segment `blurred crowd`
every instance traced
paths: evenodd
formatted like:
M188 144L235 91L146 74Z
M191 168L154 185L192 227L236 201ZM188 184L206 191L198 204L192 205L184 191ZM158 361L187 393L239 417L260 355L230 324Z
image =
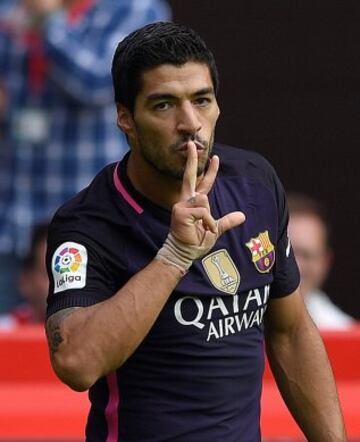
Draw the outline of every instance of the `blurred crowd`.
M306 306L313 320L320 329L346 329L354 324L355 320L338 307L323 290L324 285L332 269L335 255L332 245L330 218L323 203L312 196L301 193L288 193L287 197L290 217L288 231L300 273L300 285Z
M64 202L89 183L90 179L105 165L121 158L127 149L126 139L114 123L115 115L110 69L113 52L117 42L134 29L150 22L171 20L171 12L166 0L1 0L0 9L0 327L12 327L20 324L44 322L48 284L45 265L47 226L55 210ZM320 203L306 194L288 194L290 214L289 233L301 274L301 286L307 308L316 324L321 328L348 328L355 321L333 303L322 289L332 267L334 255L331 245L328 219Z
M170 8L165 0L1 0L0 5L0 310L2 324L17 322L36 322L44 319L44 300L45 296L43 260L45 235L42 225L48 223L57 208L89 183L96 173L109 163L120 159L128 148L125 138L114 122L116 117L110 69L113 54L117 43L131 31L147 23L171 19ZM24 302L35 311L19 308Z

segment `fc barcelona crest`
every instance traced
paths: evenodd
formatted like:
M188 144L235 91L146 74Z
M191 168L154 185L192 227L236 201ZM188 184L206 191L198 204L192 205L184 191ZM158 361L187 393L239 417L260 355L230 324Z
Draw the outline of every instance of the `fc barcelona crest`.
M250 250L252 256L252 260L257 270L261 273L266 273L270 271L274 264L275 260L275 250L273 245L270 240L268 230L261 232L256 238L251 238L249 242L246 243L246 245Z
M238 288L240 283L240 275L234 263L226 249L221 249L208 255L202 259L202 264L212 284L219 290L228 294L232 295L236 294Z

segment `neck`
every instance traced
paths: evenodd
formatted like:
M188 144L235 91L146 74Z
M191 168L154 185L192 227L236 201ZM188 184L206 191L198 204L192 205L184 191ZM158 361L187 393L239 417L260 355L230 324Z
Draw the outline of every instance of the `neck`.
M175 203L179 201L180 197L182 181L162 174L155 169L140 156L131 151L127 166L127 173L130 180L135 189L151 201L160 206L170 210Z

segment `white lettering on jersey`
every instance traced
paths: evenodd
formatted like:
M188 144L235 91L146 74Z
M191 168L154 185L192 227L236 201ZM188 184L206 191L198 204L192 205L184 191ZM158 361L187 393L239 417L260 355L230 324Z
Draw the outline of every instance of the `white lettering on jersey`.
M181 325L188 326L194 326L202 331L206 327L207 336L206 340L217 339L257 326L261 325L266 308L270 293L270 284L263 287L264 288L251 290L247 293L242 311L240 313L238 295L234 296L232 307L233 311L229 311L221 297L212 297L207 308L201 298L194 296L186 296L177 300L175 304L174 311L176 319ZM183 305L184 301L191 304L188 306L192 308L191 317L184 317L184 309ZM213 315L216 310L220 310L222 316L216 320ZM251 311L248 310L252 307Z

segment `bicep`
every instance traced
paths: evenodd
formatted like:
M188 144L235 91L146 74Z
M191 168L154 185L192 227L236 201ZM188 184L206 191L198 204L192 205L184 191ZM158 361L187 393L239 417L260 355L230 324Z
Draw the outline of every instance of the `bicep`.
M270 299L265 316L265 331L266 335L274 332L283 333L290 333L306 321L310 319L308 314L301 294L298 287L292 294L283 297Z
M282 371L286 371L286 366L292 366L292 361L297 359L301 353L304 360L304 349L308 348L309 343L313 343L318 341L318 331L315 325L307 311L301 294L299 288L291 294L283 297L270 300L264 319L264 330L266 350L272 370L276 372L280 366Z

